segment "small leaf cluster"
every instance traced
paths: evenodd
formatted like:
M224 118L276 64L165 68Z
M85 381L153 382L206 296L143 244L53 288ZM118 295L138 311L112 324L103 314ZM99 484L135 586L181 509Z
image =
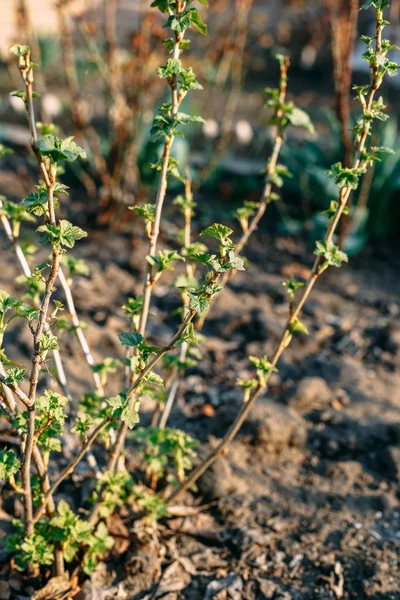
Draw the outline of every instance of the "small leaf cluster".
M122 308L127 316L130 318L134 330L137 330L139 326L139 322L143 304L143 296L138 296L135 298L128 298L126 302Z
M173 199L173 204L178 207L181 213L185 216L193 216L194 209L197 205L193 198L179 195Z
M51 565L54 561L54 553L55 547L51 540L51 534L48 522L39 522L35 525L35 529L33 534L29 536L24 536L24 524L22 520L14 519L13 524L17 530L16 534L7 537L6 542L6 549L10 552L12 552L15 566L19 571L25 571L28 565L31 564L33 568L38 568L43 565Z
M93 372L99 374L102 387L105 387L107 383L108 375L113 374L117 371L118 367L121 365L121 361L115 358L111 357L107 357L100 363L96 364L91 367Z
M151 132L151 141L155 142L161 139L169 141L177 135L184 138L184 135L180 129L180 125L187 125L193 123L204 123L204 119L196 115L189 115L182 112L172 113L172 104L166 103L161 106L153 121ZM170 157L168 165L168 174L183 180L176 169L178 165L176 160ZM158 163L152 164L149 166L156 170L160 171L163 164L161 158ZM181 90L185 90L185 87L181 87ZM178 59L169 59L173 61Z
M42 240L42 243L50 242L53 248L60 250L64 249L61 247L70 248L74 248L75 242L87 236L86 232L77 226L75 226L67 220L61 219L57 225L47 223L39 227L37 231L44 233Z
M327 173L334 180L337 185L339 189L349 188L354 190L358 188L360 178L366 171L366 166L355 167L351 168L343 167L341 162L336 162Z
M173 466L178 480L183 482L185 471L192 469L192 460L196 456L195 451L199 444L198 442L189 436L183 431L178 429L150 427L151 428L140 428L133 434L132 439L145 449L143 457L147 472L153 476L158 480L166 476L167 470L169 466Z
M298 281L293 277L292 277L287 281L283 282L282 285L286 288L288 293L291 300L294 300L295 295L297 291L298 290L304 287L304 282L300 282Z
M89 274L89 268L84 259L79 259L74 257L70 255L64 254L61 261L68 269L67 275L67 279L70 285L73 279L77 275L87 277Z
M138 399L135 403L134 408L130 408L130 403L129 398L124 394L122 393L115 396L108 398L107 401L108 406L112 408L112 415L114 419L123 421L127 425L129 429L133 429L134 427L140 420L138 411L139 407L139 403Z
M155 272L153 276L153 281L157 281L157 280L165 270L166 271L174 270L174 263L179 260L180 262L185 260L178 252L174 251L165 250L161 250L154 256L147 256L146 259L151 266L155 268Z
M336 214L339 208L339 203L335 200L331 200L329 208L324 211L322 211L322 214L326 214L327 215L329 220L331 220ZM350 209L346 206L345 205L342 209L342 214L347 215L351 214L350 213Z
M35 187L40 191L31 193L23 199L20 205L24 207L28 213L33 214L39 217L48 215L48 206L49 196L47 188L44 184L41 184ZM53 200L55 209L59 206L58 195L62 194L64 195L68 195L68 186L56 181L53 187Z
M26 372L27 371L23 368L16 367L7 370L5 378L5 384L12 387L19 383L23 383Z
M265 387L270 374L274 372L278 372L278 369L267 359L269 358L265 355L261 357L250 356L249 359L256 368L257 375L259 384L263 387Z
M176 12L177 6L176 0L155 0L150 6L156 7L163 13L169 14L169 17L165 26L178 34L182 34L191 27L194 27L200 34L207 35L207 28L202 19L197 8L187 8L194 0L187 0L184 4L183 9L178 13ZM199 0L197 1L205 7L208 7L208 0Z
M60 543L66 562L71 562L77 554L81 545L90 545L93 527L86 521L79 518L73 511L65 500L61 500L58 505L57 510L57 515L50 520L50 525L53 529L52 533L54 541Z
M64 431L69 403L68 399L64 396L52 390L45 390L43 395L37 398L35 405L36 410L35 425L35 430L36 442L46 453L53 452L62 452L61 437ZM18 413L13 424L23 431L26 431L26 412Z
M155 205L150 203L144 203L136 206L128 207L128 208L144 219L146 233L149 239L150 238L152 229L152 225L155 219Z
M114 513L114 511L122 506L127 504L132 493L133 487L133 480L129 473L125 471L121 471L114 473L106 471L96 485L96 490L94 496L94 500L101 494L101 502L99 508L99 513L102 518L106 518Z
M259 207L259 203L251 201L245 201L243 205L236 210L234 214L235 217L239 222L244 232L248 231L249 218L253 216L256 212L257 208Z
M274 113L270 120L271 125L277 125L282 134L288 126L291 126L303 128L307 130L311 133L315 133L314 126L308 114L303 110L295 106L294 102L285 103L280 101L280 90L275 88L268 88L264 90L267 97L266 102L267 106L274 109Z
M74 162L78 157L86 159L86 152L74 142L74 135L63 140L54 135L45 135L38 141L37 146L41 154L48 157L52 163L57 163L61 161Z
M284 184L284 178L292 178L293 176L292 174L286 166L281 164L277 164L274 170L269 176L272 184L273 184L278 188L282 188ZM271 192L268 199L270 201L278 200L280 196L273 192ZM267 167L267 172L269 172L270 158Z
M146 511L147 518L153 521L159 521L159 520L169 516L169 514L165 500L158 495L150 491L143 486L137 485L133 487L132 495L137 505L141 508Z
M328 242L324 240L316 242L316 249L314 252L315 255L322 257L325 259L321 267L322 270L325 270L328 266L341 267L343 262L348 262L348 258L347 254L339 249L333 242Z
M0 196L0 216L5 216L11 223L13 236L16 240L19 236L20 228L23 222L35 222L35 218L30 215L23 203L17 203L7 200L4 196Z
M390 6L389 1L390 0L367 0L361 5L361 10L366 10L372 7L373 7L381 11L385 8Z
M66 563L73 561L80 550L84 551L83 571L90 576L96 567L100 558L104 557L105 553L112 548L114 541L109 534L106 525L102 522L94 529L92 525L75 514L66 501L61 500L58 505L56 515L51 519L44 519L35 524L34 534L30 536L24 536L24 526L21 520L13 520L18 533L7 538L6 548L14 554L14 560L17 568L23 572L29 563L35 568L45 565L53 565L55 557L54 552L56 544L61 546Z
M19 472L20 466L20 461L14 451L10 449L5 449L0 451L0 481L12 478Z

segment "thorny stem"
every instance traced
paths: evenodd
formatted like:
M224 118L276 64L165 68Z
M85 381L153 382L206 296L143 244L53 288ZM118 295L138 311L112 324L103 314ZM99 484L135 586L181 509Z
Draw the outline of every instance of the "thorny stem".
M236 435L247 417L256 401L265 390L272 372L271 370L263 382L259 382L247 402L244 402L233 423L217 446L209 454L189 475L185 482L181 483L167 498L165 502L170 503L182 492L190 488L198 479L219 457L227 452L227 447ZM322 257L317 256L310 275L303 292L296 306L289 317L280 340L271 361L272 368L276 366L282 354L291 342L291 326L299 316L316 282L323 271L321 267ZM379 66L375 63L372 68L371 84L364 114L362 131L356 142L356 152L353 163L353 168L358 169L362 163L362 155L371 127L371 121L368 115L371 109L375 94L381 84L382 79L379 75ZM337 227L353 188L348 186L341 189L337 209L327 228L324 240L328 243L332 242ZM377 10L376 27L376 49L379 54L381 50L382 38L382 11Z

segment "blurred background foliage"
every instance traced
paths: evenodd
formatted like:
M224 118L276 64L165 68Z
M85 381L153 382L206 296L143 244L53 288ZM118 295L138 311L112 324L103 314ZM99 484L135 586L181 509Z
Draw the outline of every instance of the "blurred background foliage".
M183 111L201 115L206 121L202 127L192 126L186 138L177 140L173 157L190 169L201 219L224 219L246 200L258 201L271 144L268 110L264 106L264 88L277 86L278 67L273 57L278 51L290 54L292 66L289 72L289 98L309 113L316 127L316 134L296 129L285 142L281 159L291 172L282 189L282 198L265 219L265 228L291 233L306 232L310 238L317 238L326 220L321 214L338 191L326 172L333 162L347 160L349 132L358 117L358 105L352 101L352 84L364 82L367 75L359 56L363 49L356 41L361 31L368 32L372 24L367 13L358 15L359 1L348 0L213 0L203 15L209 26L209 36L193 35L190 61L204 89L192 95L191 105L183 107ZM71 186L74 206L85 206L79 217L93 226L119 228L135 215L125 207L152 199L157 175L146 166L159 160L161 148L149 139L153 114L164 98L165 85L157 77L156 67L166 61L159 40L165 38L165 31L149 0L10 0L0 18L5 34L1 50L0 77L0 141L18 151L3 162L3 171L17 171L19 177L31 177L29 168L22 159L29 137L21 105L8 95L10 90L19 87L16 70L11 68L7 48L12 42L29 43L41 68L35 84L42 97L37 102L41 122L54 122L64 135L73 133L89 154L87 162L64 174L65 183ZM358 253L368 241L397 237L400 223L400 176L398 124L394 116L374 133L374 144L396 150L383 162L374 164L374 177L367 174L353 202L352 215L341 235L348 253ZM390 102L389 111L398 115L397 91L394 79L383 92ZM390 39L397 38L399 1L392 0ZM171 198L182 190L182 183L176 179L170 181ZM0 176L0 193L10 193Z

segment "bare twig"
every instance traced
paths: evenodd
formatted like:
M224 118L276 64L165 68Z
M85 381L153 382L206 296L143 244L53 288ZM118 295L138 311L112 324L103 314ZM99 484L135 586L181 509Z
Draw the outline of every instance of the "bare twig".
M96 390L99 396L104 396L104 391L99 374L93 371L92 367L94 366L95 362L83 330L81 326L79 318L76 311L75 304L70 286L61 267L60 268L58 274L59 280L63 289L66 300L70 318L74 326L77 337L83 353L91 371Z
M220 133L215 143L211 157L207 160L206 165L200 170L198 183L197 181L197 189L214 169L218 161L232 138L233 121L239 100L243 82L244 64L246 46L248 34L248 20L254 0L237 0L235 6L236 10L235 17L235 23L231 30L234 39L228 41L227 45L229 51L225 52L216 77L216 85L219 89L223 88L225 83L231 71L232 83L224 109L220 127Z
M336 113L340 126L343 155L343 164L347 167L351 167L353 146L350 128L351 101L352 59L357 29L359 5L358 0L343 1L327 0L331 23L332 35L332 52L334 71L334 80L336 97L335 102ZM345 215L342 220L340 234L340 241L344 240L349 223L349 218Z
M7 382L7 377L1 374L0 375L0 382L10 390L27 408L31 408L33 405L31 398L15 383Z
M175 365L168 385L166 384L168 392L167 400L161 415L159 423L159 428L165 428L172 409L179 386L179 368ZM192 204L193 198L190 175L188 172L185 182L185 197L187 204L184 210L184 247L189 248L191 241L191 224L193 212ZM181 363L185 361L189 347L188 342L184 342L181 346L179 356L179 360ZM185 318L188 312L188 297L185 290L182 295L184 307L183 308L183 317ZM194 274L194 269L190 261L186 261L186 270L188 278L193 278Z

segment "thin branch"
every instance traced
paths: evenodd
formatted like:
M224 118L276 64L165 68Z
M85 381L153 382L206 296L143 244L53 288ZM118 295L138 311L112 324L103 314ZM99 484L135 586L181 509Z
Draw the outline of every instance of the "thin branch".
M215 142L214 149L211 156L200 170L199 177L196 187L198 189L204 181L214 169L216 165L232 138L233 132L233 123L242 87L243 81L245 52L248 35L248 20L254 0L240 0L236 2L236 12L235 25L231 29L234 38L226 45L231 46L231 51L221 62L216 78L215 86L221 91L231 71L232 84L223 112L220 128L220 133Z
M24 275L28 278L30 277L32 273L25 255L17 239L14 237L10 223L7 217L3 214L1 221L7 237L15 253ZM59 349L57 349L52 351L54 361L57 375L57 380L65 396L71 401L73 400L71 393L69 389ZM50 331L50 325L46 322L45 330L46 332ZM2 207L2 203L0 199L0 208Z
M151 229L148 235L149 241L148 255L153 256L156 254L162 214L163 206L166 195L168 182L168 173L170 154L174 140L174 136L166 137L161 161L162 165L155 205L155 213L154 220L151 225ZM142 310L140 315L138 331L143 336L145 335L148 316L153 288L156 281L154 270L154 266L148 262L144 281ZM173 75L168 80L171 93L171 116L176 117L184 95L180 93L177 75ZM113 453L111 463L113 471L116 467L117 461L125 441L127 430L126 424L122 422L117 435L117 439L114 446L117 451ZM172 52L172 58L178 61L181 53L180 46L184 38L184 34L174 30L174 42ZM178 0L176 7L176 16L180 15L186 3Z
M271 201L272 183L272 178L275 171L282 146L284 137L284 129L282 125L282 106L285 101L287 86L287 74L290 64L290 60L287 56L281 67L281 73L279 93L279 100L275 114L275 119L278 124L273 150L270 158L268 164L266 177L260 203L257 213L253 217L246 231L242 235L236 245L236 252L240 253L246 245L250 237L258 227L259 223ZM225 277L222 282L226 283L229 278Z
M31 398L17 385L19 384L7 382L7 377L1 374L0 375L0 383L7 387L27 408L31 408L33 405Z
M63 289L70 317L75 329L76 334L83 353L91 371L97 394L100 396L104 396L104 391L99 374L93 371L92 367L94 366L95 362L80 322L76 309L75 304L70 286L61 267L59 268L58 275L59 280Z
M155 205L155 216L149 236L149 249L148 253L151 257L156 253L162 213L165 198L167 189L167 182L170 153L173 144L174 138L173 136L166 139L164 146L162 157L162 165ZM154 284L154 277L153 266L148 263L144 284L143 297L143 305L139 323L139 332L143 335L145 334L150 305L151 296ZM177 77L175 74L169 81L171 91L172 103L171 113L174 117L178 112L182 99L179 93L178 86ZM175 32L175 39L172 54L173 59L179 59L180 55L180 45L185 34ZM177 14L179 14L179 1L178 3Z
M158 427L164 429L166 426L172 409L179 386L179 370L175 364L169 384L165 383L168 391L167 401L161 415ZM184 248L189 248L191 241L191 225L193 210L190 205L184 208ZM187 201L191 203L193 198L190 175L188 172L185 182L185 196ZM185 361L189 347L188 342L184 342L181 346L179 356L179 360L181 363ZM183 302L183 317L185 318L188 312L188 298L187 294L184 290L182 294ZM193 278L194 274L194 268L191 262L187 260L186 265L186 270L188 278Z
M36 523L45 512L47 503L59 486L67 477L73 473L75 468L89 450L99 434L105 427L109 423L114 419L111 417L106 417L95 427L85 443L83 445L80 451L77 455L62 472L49 488L42 501L42 505L38 508L33 517L33 523Z
M196 311L190 310L174 337L171 339L170 343L159 350L140 373L128 390L127 395L130 400L129 409L134 407L135 398L134 396L135 392L145 377L165 354L166 354L174 348L185 332L196 314ZM117 437L108 462L108 471L114 472L117 466L119 458L123 448L128 430L127 423L122 423L118 431Z
M147 375L165 354L176 348L177 345L193 320L197 313L195 309L190 309L179 328L168 344L157 351L153 357L141 371L126 393L129 400L128 410L134 409L135 399L135 393ZM120 427L118 432L116 441L111 452L107 466L107 472L115 473L119 458L123 450L128 428L124 421ZM94 507L91 514L90 521L92 523L96 522L100 504L99 500ZM216 272L209 283L211 289L219 281L221 274ZM212 297L211 293L206 295L207 300L210 301Z
M45 467L41 452L36 444L33 449L32 457L36 467L41 483L42 492L45 494L49 491L50 485L47 469ZM3 387L5 404L2 408L6 413L11 423L19 412L18 408L10 391L7 387ZM55 517L56 509L53 497L50 493L47 498L47 504L46 511L49 518ZM57 573L62 574L64 571L63 555L58 548L55 553ZM5 371L2 363L0 361L0 375L5 375Z
M280 68L280 75L279 98L275 111L274 117L277 124L276 131L272 153L268 162L267 171L262 194L258 209L247 228L243 233L236 246L235 251L239 254L247 244L252 234L256 231L261 220L267 208L271 201L272 187L272 178L275 171L282 146L284 138L284 128L282 122L282 107L285 101L287 88L287 74L290 64L290 60L287 56ZM168 405L167 419L172 408L177 393L179 388L179 373L177 370L171 380L169 392L165 410L166 412ZM212 306L213 299L209 306L196 322L195 327L197 331L201 330ZM225 273L221 280L221 286L224 288L235 275L236 271L232 270ZM162 418L162 422L166 423L166 419Z
M41 366L44 356L40 346L41 339L46 327L49 306L60 263L60 256L59 249L54 246L51 269L47 280L44 294L39 311L38 323L34 334L34 347L31 372L29 382L29 396L30 406L27 406L27 429L21 471L21 483L25 492L24 499L25 532L27 536L32 536L34 531L33 512L33 504L31 484L31 462L35 447L35 407L36 393ZM47 170L37 145L37 134L33 101L33 70L31 64L30 49L20 60L20 71L25 87L26 100L25 104L31 135L31 144L46 186L48 195L48 206L49 220L51 224L56 225L53 194L55 175L51 169ZM60 548L56 548L55 554L56 558L57 574L61 576L64 572L64 565L63 556Z

